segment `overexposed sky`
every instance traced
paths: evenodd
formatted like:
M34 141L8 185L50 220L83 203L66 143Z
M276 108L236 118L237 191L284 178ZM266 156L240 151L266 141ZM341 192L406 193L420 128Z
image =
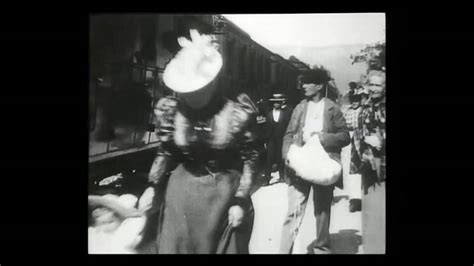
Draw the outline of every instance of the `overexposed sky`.
M367 44L385 40L385 13L348 13L344 14L241 14L223 15L250 35L252 39L264 46L268 45L273 46L290 46L313 47L320 47L336 45L355 44Z

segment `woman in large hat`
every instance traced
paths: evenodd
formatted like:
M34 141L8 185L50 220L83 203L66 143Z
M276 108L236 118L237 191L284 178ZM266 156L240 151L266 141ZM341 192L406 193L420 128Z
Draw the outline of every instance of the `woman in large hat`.
M183 37L178 38L178 42L182 48L167 66L163 75L164 83L178 94L178 98L168 97L159 101L155 112L160 122L157 131L160 144L149 174L149 180L155 191L155 207L161 207L161 218L156 240L156 253L224 253L229 254L248 253L248 244L253 222L253 210L250 198L250 190L256 170L256 164L258 153L255 147L255 129L257 109L248 96L240 95L235 101L225 98L215 81L222 65L222 58L213 42L211 36L201 35L195 30L190 30L191 41Z

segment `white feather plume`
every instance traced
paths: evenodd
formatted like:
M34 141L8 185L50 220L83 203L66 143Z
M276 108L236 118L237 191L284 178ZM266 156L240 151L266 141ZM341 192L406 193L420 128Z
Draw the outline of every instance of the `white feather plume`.
M178 43L182 48L166 67L163 76L163 80L166 85L167 86L177 92L185 93L197 90L205 86L213 80L217 75L222 67L223 62L222 57L218 51L216 45L213 44L211 36L207 35L200 35L198 31L194 29L190 29L191 41L183 37L178 38Z

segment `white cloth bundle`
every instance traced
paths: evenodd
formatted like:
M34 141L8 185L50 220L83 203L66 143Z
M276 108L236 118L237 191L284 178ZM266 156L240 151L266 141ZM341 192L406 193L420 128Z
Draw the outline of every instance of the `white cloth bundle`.
M89 228L88 233L88 248L89 254L135 254L137 253L135 249L142 239L143 235L142 235L146 222L146 215L143 213L151 207L154 192L152 188L148 188L142 195L139 200L133 195L129 194L125 194L119 197L115 195L108 194L100 197L114 202L116 204L104 204L106 208L115 213L119 211L124 211L116 208L118 206L125 209L130 213L142 213L142 216L131 216L119 221L120 225L115 229L112 223L114 222ZM91 200L97 199L97 196L89 196L90 201ZM106 230L111 224L114 230L110 231ZM103 204L103 202L99 202L95 204Z
M300 147L294 144L291 145L288 152L287 157L290 167L295 170L296 174L306 181L316 184L325 186L333 184L338 181L342 173L342 167L340 163L332 159L324 149L321 144L318 135L313 135L304 146Z
M135 254L136 252L135 248L142 239L141 231L143 230L146 221L146 217L134 217L125 219L115 231L111 232L105 232L99 228L95 227L89 227L89 231L88 248L89 254Z

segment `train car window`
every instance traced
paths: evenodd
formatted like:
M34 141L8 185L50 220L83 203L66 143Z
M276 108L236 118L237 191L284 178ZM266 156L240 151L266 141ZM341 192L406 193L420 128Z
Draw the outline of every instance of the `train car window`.
M256 82L258 82L259 76L258 78L259 66L258 54L256 53L254 53L253 63L251 64L253 64L253 68L252 69L254 77Z
M279 75L278 75L280 79L280 81L282 85L283 86L284 86L285 74L284 67L282 66L280 66L279 71Z
M261 83L262 79L261 78L261 56L259 55L257 55L256 60L256 65L255 63L256 69L256 79L258 83Z
M270 65L269 60L265 60L264 66L265 70L264 69L265 82L268 83L269 83L270 77Z
M249 78L251 80L255 79L255 72L254 70L256 66L255 59L255 55L254 51L250 51L249 53L248 68L247 67L248 74L247 78Z
M273 64L273 71L271 81L272 79L272 83L279 83L279 76L280 78L279 71L279 66L275 61Z
M108 66L103 66L103 71L99 72L96 78L92 77L89 85L91 86L91 111L93 112L91 115L91 119L93 119L94 125L92 129L89 133L89 156L107 152L109 142L114 136L111 106L111 99L113 99L114 92L113 90L112 67Z
M247 65L246 58L247 51L246 46L242 46L239 56L239 71L238 75L239 79L245 79L245 77L246 73L245 73Z
M102 27L99 25L93 30L96 37L91 44L91 55L100 55L93 58L91 70L94 74L91 78L91 125L89 151L90 156L128 148L134 146L146 144L149 139L148 131L152 106L152 96L155 84L153 71L148 71L147 67L152 66L156 60L156 49L155 40L156 24L154 19L149 16L104 16L108 19L100 18L100 22L106 25ZM103 29L107 38L100 37Z
M226 69L226 73L231 76L234 71L234 57L233 55L235 51L235 46L233 41L229 40L228 40L226 44L226 51L224 59L224 64Z
M89 133L93 131L95 126L96 120L96 110L95 97L96 85L98 81L98 79L96 78L94 78L90 80L89 85Z
M283 67L282 65L281 72L281 76L282 90L285 90L286 88L286 76L287 74L286 67Z
M248 48L244 45L242 53L242 57L241 74L241 79L244 80L246 78L248 69Z
M277 64L276 73L275 79L278 84L279 82L280 86L282 83L281 66L279 64Z
M239 74L241 61L241 50L240 46L238 42L234 43L232 54L232 65L233 63L232 70L233 68L232 75L232 79L234 80L239 78Z
M287 71L286 67L282 67L281 75L282 77L282 84L284 89L286 89L287 83Z
M268 60L267 63L267 82L270 83L272 82L272 65L271 60Z
M156 61L157 51L155 43L156 37L156 32L157 32L155 20L153 16L144 16L140 22L140 35L141 45L140 49L142 57L145 61L144 63L148 65L154 65L155 61Z
M136 65L132 65L124 66L125 71L135 73L141 78L137 79L132 78L117 85L118 90L114 95L114 99L112 103L111 110L113 125L114 137L110 142L109 151L129 148L140 142L146 132L143 127L148 124L150 107L150 96L147 90L147 86L145 80L146 73L142 69L133 67L142 65Z

